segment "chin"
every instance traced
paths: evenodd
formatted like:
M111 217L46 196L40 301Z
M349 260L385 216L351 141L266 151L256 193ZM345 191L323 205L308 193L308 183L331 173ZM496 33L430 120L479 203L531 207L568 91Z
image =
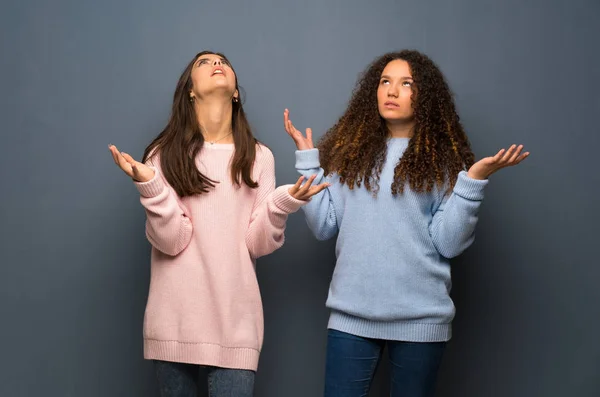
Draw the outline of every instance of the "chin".
M215 81L213 85L216 87L221 88L227 88L233 91L235 90L235 86L232 86L232 84L228 82L224 81Z
M402 117L395 114L392 115L384 113L381 116L386 122L394 124L402 124L407 123L412 121L412 118L408 117Z
M230 85L225 83L221 84L217 83L209 87L205 90L207 94L210 93L223 93L226 95L231 95L235 92L235 88L230 86Z

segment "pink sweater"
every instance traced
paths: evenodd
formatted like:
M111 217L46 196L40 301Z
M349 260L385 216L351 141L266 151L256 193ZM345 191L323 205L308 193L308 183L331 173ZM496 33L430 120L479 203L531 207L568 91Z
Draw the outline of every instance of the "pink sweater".
M155 177L149 182L135 184L141 195L141 202L147 213L146 234L152 246L150 288L144 319L144 358L230 368L256 370L263 341L263 315L261 298L255 271L255 258L272 253L283 245L285 225L288 215L298 210L305 202L294 199L288 192L289 185L275 189L274 159L270 150L263 145L258 145L252 178L260 184L257 189L248 188L244 183L239 189L231 182L229 164L234 152L234 144L206 144L197 157L198 168L209 178L221 182L207 194L180 198L161 175L158 157L153 158L149 164L155 171Z

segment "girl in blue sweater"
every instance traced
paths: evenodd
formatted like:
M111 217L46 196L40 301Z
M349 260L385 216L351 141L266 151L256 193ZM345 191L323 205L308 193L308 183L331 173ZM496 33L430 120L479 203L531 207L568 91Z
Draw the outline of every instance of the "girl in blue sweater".
M328 330L325 389L325 397L358 397L367 395L383 349L387 345L391 362L391 397L428 397L433 395L438 369L446 343L451 337L451 324L456 310L450 297L451 281L450 258L456 257L472 244L479 210L490 175L502 168L518 164L528 156L521 145L500 150L496 155L475 162L468 139L459 120L450 90L440 70L428 57L416 51L404 51L386 54L375 60L361 76L347 109L339 121L321 138L317 149L313 146L311 129L306 129L306 137L292 125L287 108L284 113L285 128L296 144L296 169L313 184L329 183L329 187L313 197L303 208L309 228L320 241L337 236L336 251L337 260L326 304L331 311Z

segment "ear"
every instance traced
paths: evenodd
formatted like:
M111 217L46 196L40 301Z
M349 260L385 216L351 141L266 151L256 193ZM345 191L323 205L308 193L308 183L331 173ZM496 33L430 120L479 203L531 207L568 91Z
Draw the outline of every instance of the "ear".
M234 93L233 98L239 100L239 93L237 89L236 90Z

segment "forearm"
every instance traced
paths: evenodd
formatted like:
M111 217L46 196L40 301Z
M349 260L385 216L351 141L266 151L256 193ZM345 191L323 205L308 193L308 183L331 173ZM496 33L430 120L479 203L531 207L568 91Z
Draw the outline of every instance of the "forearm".
M488 180L477 180L469 178L466 172L461 172L459 176L453 192L447 200L434 216L431 227L431 234L434 245L440 254L445 257L451 258L459 255L473 243L475 234L475 230L478 220L478 214L484 195L484 189L487 184Z
M246 236L246 244L250 253L253 258L257 258L271 253L278 249L283 245L285 238L285 230L286 224L289 214L296 212L305 202L296 199L289 194L289 189L292 185L284 185L272 191L264 201L253 212Z
M191 219L186 214L179 204L174 191L164 182L157 169L155 167L155 175L153 179L147 182L134 182L140 194L140 202L144 206L147 217L146 224L146 235L151 244L157 249L165 254L173 256L179 254L190 242L193 230Z
M310 201L302 207L309 228L318 240L327 240L333 237L338 231L335 209L331 193L335 186L330 186L312 197ZM296 168L298 172L306 178L316 175L313 184L319 184L325 182L327 178L324 175L324 170L320 167L319 160L319 153L317 149L296 151Z

